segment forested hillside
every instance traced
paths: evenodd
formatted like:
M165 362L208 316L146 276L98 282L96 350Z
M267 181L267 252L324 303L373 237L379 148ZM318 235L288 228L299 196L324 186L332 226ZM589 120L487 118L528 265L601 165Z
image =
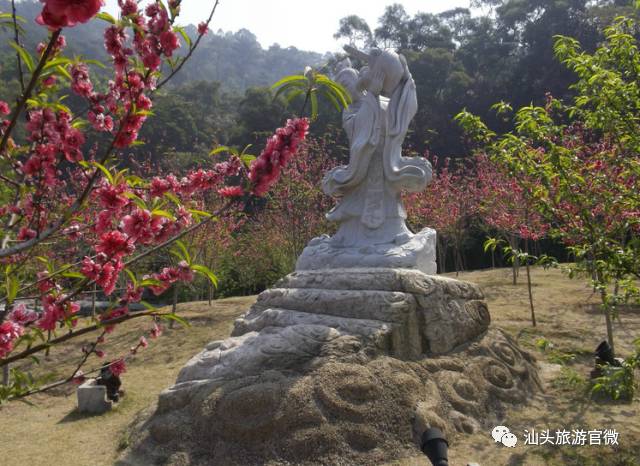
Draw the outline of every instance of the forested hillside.
M285 48L274 45L265 50L259 44L254 34L244 28L236 32L211 31L205 36L181 74L171 83L177 85L193 81L220 81L224 90L235 91L244 91L247 87L269 85L284 75L291 74L309 65L319 64L323 58L319 53L300 51L293 47ZM102 29L96 28L95 24L81 25L64 32L69 40L70 52L87 57L99 57L104 60L108 59L103 44ZM46 37L46 31L33 21L43 7L40 2L28 0L16 2L17 13L25 19L23 40L28 48L32 49ZM3 29L0 51L3 55L12 51L6 39L12 34ZM0 12L11 12L11 2L7 0L0 0ZM188 24L184 31L191 37L197 37L196 27ZM183 42L183 46L176 51L177 57L187 52Z

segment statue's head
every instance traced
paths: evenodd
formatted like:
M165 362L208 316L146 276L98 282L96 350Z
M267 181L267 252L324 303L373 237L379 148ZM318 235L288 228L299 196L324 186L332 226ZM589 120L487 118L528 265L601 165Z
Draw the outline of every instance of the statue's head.
M390 97L395 89L408 74L408 69L405 61L403 57L392 50L385 50L373 49L370 54L372 58L369 65L372 73L381 73L384 77L382 84L381 94Z
M389 49L385 50L374 48L367 54L349 46L345 46L345 50L350 54L368 62L368 68L365 72L364 68L361 74L363 75L361 80L367 90L377 95L381 94L385 96L390 97L394 90L402 81L410 76L406 61L403 56L398 54L394 51Z

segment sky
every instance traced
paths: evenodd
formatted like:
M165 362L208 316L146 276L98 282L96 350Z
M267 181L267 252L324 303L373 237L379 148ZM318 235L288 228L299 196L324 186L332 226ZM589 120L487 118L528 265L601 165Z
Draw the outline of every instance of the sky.
M283 47L294 46L299 49L320 52L336 52L342 47L333 37L338 28L340 19L351 14L355 14L364 18L373 31L377 25L377 20L383 13L386 6L392 4L394 0L265 0L220 0L219 4L210 26L213 31L220 29L234 32L242 28L247 29L256 35L257 39L265 49L276 42ZM427 12L436 13L459 7L469 7L469 0L395 0L403 5L408 14L413 15L418 12ZM183 0L179 24L198 24L208 16L213 0ZM117 0L107 0L107 10L113 14L117 13Z

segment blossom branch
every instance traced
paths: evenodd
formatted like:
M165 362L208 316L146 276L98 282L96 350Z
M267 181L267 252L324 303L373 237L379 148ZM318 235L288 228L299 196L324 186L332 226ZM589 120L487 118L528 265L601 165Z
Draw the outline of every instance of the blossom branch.
M50 40L38 64L31 77L30 81L22 95L11 117L11 120L0 141L0 154L4 153L10 135L17 122L18 118L25 106L27 101L30 97L41 73L61 33L61 29L59 29L53 32Z
M170 74L159 83L156 87L156 91L162 87L178 73L197 48L204 34L200 34L196 40L192 47L190 47L189 52L182 59L176 68L172 70ZM219 0L216 0L213 6L209 16L206 22L207 27L211 21L219 3Z
M45 343L30 347L19 353L0 360L0 367L25 358L37 353L45 350L50 347L93 332L104 327L121 323L133 319L152 316L160 317L174 314L170 312L166 313L160 313L154 310L150 310L132 314L127 314L116 317L112 319L105 320L97 324L91 325L76 331L71 331L59 337L52 339Z

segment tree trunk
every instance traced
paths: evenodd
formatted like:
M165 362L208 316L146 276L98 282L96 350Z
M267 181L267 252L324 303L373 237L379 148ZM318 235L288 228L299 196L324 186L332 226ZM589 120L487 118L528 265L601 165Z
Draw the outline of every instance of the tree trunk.
M212 293L213 286L211 282L209 282L208 285L208 304L210 308L212 306L212 302L213 292Z
M178 285L176 282L173 287L173 294L172 313L176 314L177 309L178 291ZM173 329L175 321L171 320L169 324L169 328Z
M529 259L526 263L527 285L531 312L532 327L536 327L536 320L532 292L532 288ZM527 238L525 241L525 251L528 255L529 251L529 243Z
M597 272L598 284L600 285L601 293L602 308L604 313L607 333L607 339L610 346L613 354L615 355L615 348L614 343L613 328L611 316L611 309L608 302L606 286L603 282L601 273Z
M517 280L519 272L519 260L516 255L512 263L512 267L513 285L517 285ZM512 249L513 250L517 249L518 244L517 243L517 239L514 234L509 234L508 237L509 244Z
M96 298L97 286L94 282L93 289L93 291L91 295L92 297L92 316L95 320L96 314Z

